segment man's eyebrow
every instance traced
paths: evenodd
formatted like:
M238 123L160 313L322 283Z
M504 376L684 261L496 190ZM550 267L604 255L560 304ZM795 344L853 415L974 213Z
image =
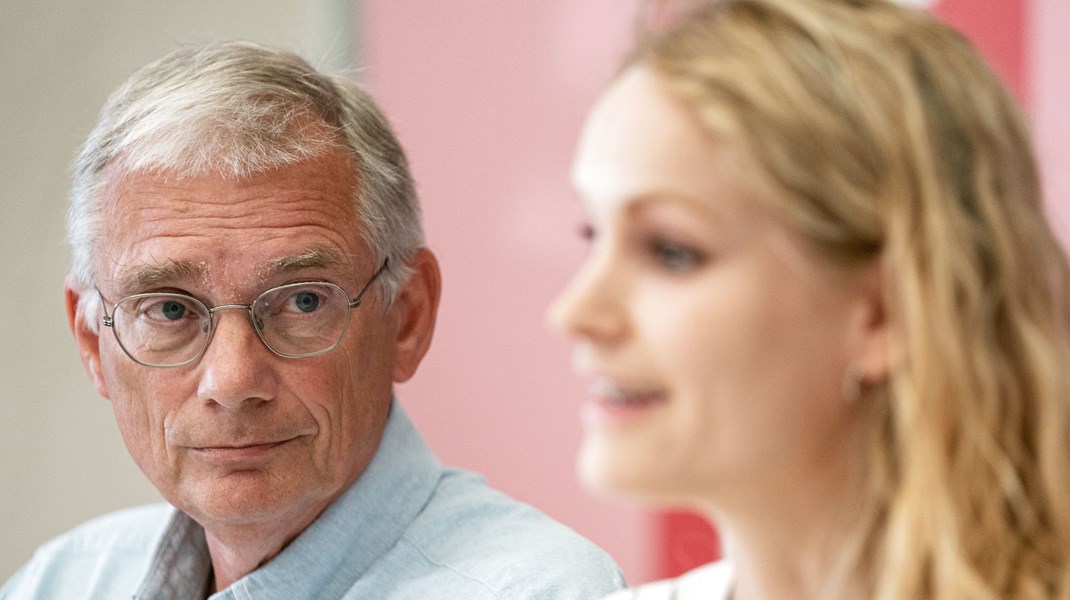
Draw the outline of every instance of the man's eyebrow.
M199 272L194 266L186 262L171 261L163 264L152 264L140 265L124 270L118 278L118 288L121 295L127 295L158 287L178 281L187 281L196 278Z
M314 248L297 254L280 257L273 260L268 270L273 275L298 271L302 269L336 267L346 264L346 258L343 254L331 249L321 248Z
M191 263L183 261L171 261L161 264L145 264L126 269L118 276L118 293L122 296L138 293L178 282L201 281L205 275L203 269L196 267ZM312 268L328 268L341 266L347 263L345 255L332 249L314 248L296 254L279 257L272 260L264 272L265 278Z

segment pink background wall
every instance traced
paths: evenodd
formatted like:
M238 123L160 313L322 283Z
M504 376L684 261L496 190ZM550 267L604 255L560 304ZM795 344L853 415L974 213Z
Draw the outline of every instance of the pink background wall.
M544 309L582 256L577 232L581 216L567 182L570 157L583 114L610 75L619 55L628 45L634 1L584 0L426 2L367 0L363 10L364 63L370 65L368 78L408 149L424 206L430 246L440 255L446 282L436 341L416 380L400 388L401 399L445 462L484 472L492 484L536 505L596 541L615 556L632 583L674 573L710 556L709 533L684 516L654 515L586 496L573 477L573 461L580 434L576 414L582 388L569 373L567 345L544 328ZM1070 53L1070 4L1064 0L942 0L935 11L968 33L1030 109L1045 170L1049 207L1066 239L1070 239L1070 143L1070 83L1065 62Z
M371 66L367 77L409 152L424 208L429 244L439 255L444 273L444 294L433 347L414 381L400 388L400 398L444 461L484 473L493 485L536 505L612 551L632 579L645 579L645 521L634 509L603 503L583 494L572 472L580 433L577 415L582 386L570 374L567 344L544 327L544 310L580 259L583 248L578 234L581 217L566 179L575 138L586 109L603 86L630 38L632 8L619 0L542 0L535 2L487 0L442 3L384 0L367 2L363 10L365 63Z
M1028 70L1030 74L1030 110L1046 188L1046 197L1051 217L1062 236L1064 247L1070 247L1070 3L1065 0L1033 0L1029 7L1027 24L1029 33L1026 51Z

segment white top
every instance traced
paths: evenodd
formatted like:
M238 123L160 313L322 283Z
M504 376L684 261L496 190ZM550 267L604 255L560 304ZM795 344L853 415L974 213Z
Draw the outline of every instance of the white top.
M663 580L617 592L605 597L605 600L726 600L730 597L733 580L733 569L728 561L720 561L702 566L690 571L675 579Z

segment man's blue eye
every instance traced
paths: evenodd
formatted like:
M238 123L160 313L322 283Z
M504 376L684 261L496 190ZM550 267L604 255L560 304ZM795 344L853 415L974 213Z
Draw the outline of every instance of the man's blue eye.
M178 301L166 301L162 303L161 310L162 314L166 319L174 321L182 318L186 312L186 308L184 304Z
M317 308L320 302L320 299L318 295L313 292L298 292L294 297L294 302L297 309L306 313L311 312Z

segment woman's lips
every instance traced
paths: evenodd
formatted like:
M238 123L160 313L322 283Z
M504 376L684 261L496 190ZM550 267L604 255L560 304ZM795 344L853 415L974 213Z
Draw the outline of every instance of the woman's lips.
M622 425L634 422L643 418L653 411L662 406L668 401L667 391L660 388L639 385L619 384L607 379L599 378L592 383L589 399L581 407L581 419L584 424L589 426Z

